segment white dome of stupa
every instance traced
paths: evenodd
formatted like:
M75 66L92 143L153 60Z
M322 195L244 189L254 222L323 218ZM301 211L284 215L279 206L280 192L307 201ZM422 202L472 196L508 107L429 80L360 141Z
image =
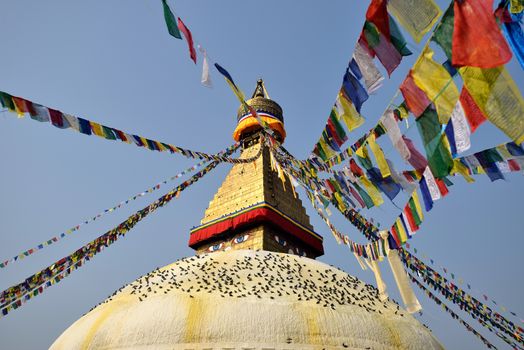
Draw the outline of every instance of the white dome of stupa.
M190 349L194 350L235 349L302 349L442 349L442 345L434 338L429 330L391 300L381 301L375 288L335 268L313 259L268 251L232 250L185 258L150 273L126 286L70 326L51 346L51 350L96 349Z

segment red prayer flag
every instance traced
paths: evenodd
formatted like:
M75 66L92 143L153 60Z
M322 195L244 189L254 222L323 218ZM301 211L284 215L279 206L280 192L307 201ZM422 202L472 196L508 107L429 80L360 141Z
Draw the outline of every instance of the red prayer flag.
M426 94L416 85L410 71L400 88L403 96L406 102L407 107L412 114L417 118L424 112L431 102L428 98Z
M350 159L350 169L352 173L356 176L360 177L364 175L364 173L362 169L358 166L354 159Z
M181 19L182 18L178 18L178 27L180 30L184 35L188 44L191 59L193 60L196 65L196 49L195 51L192 35L190 31L185 25Z
M449 191L443 180L439 178L435 178L435 180L436 182L442 197L446 196L449 192Z
M487 120L482 110L478 106L474 100L465 86L463 86L460 97L460 102L462 106L472 133L483 123Z
M408 203L404 209L403 213L407 220L411 230L411 232L415 232L418 231L419 227L415 222L411 208Z
M454 27L452 39L452 62L453 66L471 66L483 68L493 68L507 63L511 58L511 52L496 22L493 12L493 0L463 0L461 1L454 1Z
M520 165L513 159L509 160L508 159L508 164L510 169L513 171L517 171L521 170Z
M390 39L389 16L387 10L387 0L372 0L367 10L366 15L366 20L374 24L378 29L385 37L389 42Z

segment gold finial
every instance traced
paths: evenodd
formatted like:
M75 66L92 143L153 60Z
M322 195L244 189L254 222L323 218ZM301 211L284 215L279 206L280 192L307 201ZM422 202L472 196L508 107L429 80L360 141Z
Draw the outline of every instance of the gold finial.
M266 98L265 90L262 79L258 79L256 88L251 98L259 97Z

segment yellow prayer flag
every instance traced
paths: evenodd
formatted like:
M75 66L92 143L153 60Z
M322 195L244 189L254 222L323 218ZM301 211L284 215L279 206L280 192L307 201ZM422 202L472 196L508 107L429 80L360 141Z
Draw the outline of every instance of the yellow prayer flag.
M475 181L470 175L467 167L458 159L454 159L453 163L453 167L451 170L451 174L455 174L457 173L461 174L468 183L471 183Z
M524 11L524 1L522 0L510 0L510 12L516 14L520 13L520 12Z
M363 124L364 124L365 120L356 109L351 101L347 100L345 96L339 91L336 102L337 109L339 116L339 121L340 117L350 132Z
M465 67L458 69L470 94L478 106L484 113L487 119L501 130L518 144L524 142L524 101L518 88L504 66L493 68L485 69L474 67Z
M398 232L401 240L401 243L405 243L408 239L408 237L401 220L399 216L396 221L396 227L398 228Z
M441 11L437 4L432 0L389 0L388 5L388 9L397 19L400 24L413 38L417 43L421 41L422 37L427 33L436 22L441 15Z
M434 52L427 46L413 67L411 71L412 76L416 85L427 95L428 99L434 103L436 107L440 123L443 124L447 123L459 98L459 91L448 71L440 64L432 59Z
M417 191L415 190L412 195L417 213L421 221L425 220L424 219L423 213L420 204L420 202Z
M322 136L319 140L319 142L327 157L330 158L331 158L336 155L336 152L331 149L331 148L326 142Z
M381 148L376 142L376 137L374 133L372 133L367 139L367 143L368 143L373 153L380 171L383 177L385 178L392 175L388 165L385 157L383 152Z
M380 193L373 183L368 179L364 176L363 176L359 178L359 180L363 186L370 197L374 205L378 207L384 203L384 201Z
M93 133L98 136L106 138L105 137L105 135L101 126L101 125L95 122L91 121L89 121Z

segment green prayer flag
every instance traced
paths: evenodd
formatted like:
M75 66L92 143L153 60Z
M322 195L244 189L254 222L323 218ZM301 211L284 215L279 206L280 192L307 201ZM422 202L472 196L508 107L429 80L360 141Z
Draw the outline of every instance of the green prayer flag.
M391 42L393 45L401 55L402 56L407 56L412 55L412 53L407 47L407 43L396 23L394 19L390 16L389 17L389 26L390 30Z
M428 164L434 176L440 178L449 175L450 171L453 167L453 161L449 147L445 146L450 143L447 140L445 133L441 132L442 128L436 111L433 105L430 105L416 121L418 129L422 139L428 160Z
M337 134L341 140L347 140L347 136L343 127L337 117L334 108L333 108L331 112L329 117L334 126L337 133Z
M15 110L15 108L13 100L12 101L12 96L4 92L0 92L0 102L4 108L8 108L10 110Z
M437 43L444 51L448 59L452 62L452 40L454 28L454 2L452 2L443 16L440 25L436 29L431 40Z
M422 223L422 221L417 212L415 203L413 198L412 196L409 200L409 207L412 215L414 219L415 224L418 226Z
M167 4L166 0L162 0L164 16L165 20L168 30L169 34L178 39L182 39L180 31L179 31L175 17L171 11L168 4Z
M113 131L109 127L102 125L102 128L106 139L112 140L116 140L116 137Z
M377 28L373 23L366 21L365 20L363 31L364 36L369 46L372 48L376 47L379 44L380 40L380 34Z
M374 205L374 204L371 198L365 190L360 187L357 183L353 183L353 185L356 189L363 200L365 204L368 209L373 207Z

